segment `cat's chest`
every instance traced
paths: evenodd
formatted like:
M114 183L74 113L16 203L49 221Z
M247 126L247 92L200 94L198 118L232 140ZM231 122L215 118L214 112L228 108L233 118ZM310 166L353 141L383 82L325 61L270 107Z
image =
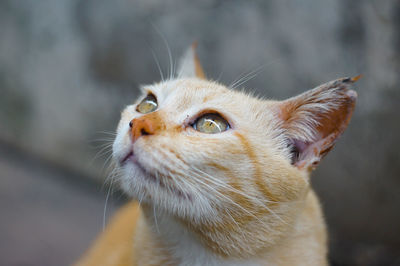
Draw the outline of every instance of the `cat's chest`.
M178 262L178 265L183 266L191 265L196 266L202 266L206 265L213 266L235 266L244 265L249 266L274 265L267 263L265 259L248 259L244 260L224 258L217 256L199 242L197 237L182 228L182 225L166 217L163 217L164 219L158 221L156 230L161 233L163 241L171 256L175 262Z
M262 261L258 259L249 259L245 260L231 259L223 259L215 257L214 255L206 252L202 254L202 252L197 249L193 250L186 249L181 250L184 252L188 252L188 254L183 256L180 260L181 261L180 266L189 265L204 266L202 265L217 266L241 266L245 265L247 266L251 266L272 265L265 262L265 260ZM195 255L197 251L197 256Z

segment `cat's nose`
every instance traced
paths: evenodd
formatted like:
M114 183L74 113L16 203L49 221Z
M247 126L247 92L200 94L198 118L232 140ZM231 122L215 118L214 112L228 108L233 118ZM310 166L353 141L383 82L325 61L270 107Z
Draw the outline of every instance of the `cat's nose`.
M156 132L158 128L154 120L152 119L145 118L141 117L143 118L138 118L131 120L129 124L131 133L132 141L134 142L141 137L147 135L154 135Z

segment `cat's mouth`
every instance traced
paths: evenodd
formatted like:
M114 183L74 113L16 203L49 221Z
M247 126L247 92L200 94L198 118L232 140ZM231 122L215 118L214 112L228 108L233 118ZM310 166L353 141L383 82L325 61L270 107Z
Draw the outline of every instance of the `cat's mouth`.
M133 151L129 151L131 152L127 153L120 162L120 164L121 166L125 164L129 159L134 159L134 155Z
M185 199L192 201L192 196L188 193L186 193L172 185L173 184L166 184L159 178L158 178L153 174L152 174L143 167L138 161L133 151L129 151L131 152L127 153L120 162L121 167L130 161L144 173L145 178L149 181L156 183L163 189L167 189L167 190L172 192L180 198Z
M126 165L125 164L129 161L133 163L137 167L147 176L151 179L156 179L154 175L150 173L138 162L137 158L134 153L133 151L130 151L127 155L123 157L123 158L120 162L120 166Z

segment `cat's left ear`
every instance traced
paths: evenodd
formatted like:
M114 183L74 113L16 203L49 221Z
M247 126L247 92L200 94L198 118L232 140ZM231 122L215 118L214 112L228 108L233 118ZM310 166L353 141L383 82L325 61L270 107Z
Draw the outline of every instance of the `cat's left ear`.
M278 110L279 116L282 120L285 133L287 137L292 156L292 164L300 169L304 169L309 171L315 168L320 161L333 147L338 137L343 133L349 122L354 109L357 96L356 92L350 89L353 83L361 77L359 76L352 78L343 78L323 84L316 88L284 101L278 103Z
M179 78L185 78L196 77L201 79L205 79L206 78L202 67L196 51L197 46L197 42L194 42L185 53L182 57L179 62L178 75Z

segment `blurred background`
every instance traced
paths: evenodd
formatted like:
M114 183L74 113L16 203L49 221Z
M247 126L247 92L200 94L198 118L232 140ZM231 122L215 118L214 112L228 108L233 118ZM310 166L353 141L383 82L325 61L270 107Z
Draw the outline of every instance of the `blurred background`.
M0 265L68 265L77 259L102 229L105 201L109 186L103 185L107 174L108 147L123 107L133 101L138 92L138 85L161 80L153 54L157 56L164 73L168 72L169 62L164 37L169 44L175 61L195 39L199 43L198 52L209 78L229 84L243 74L265 65L258 75L242 86L268 98L284 99L336 78L363 74L363 78L356 84L359 100L350 126L336 146L313 175L312 181L322 203L330 234L330 261L332 265L400 265L400 106L400 0L375 1L345 0L319 1L284 1L206 0L194 2L179 0L158 1L152 0L56 0L24 1L0 0ZM126 200L115 187L107 205L106 220Z

